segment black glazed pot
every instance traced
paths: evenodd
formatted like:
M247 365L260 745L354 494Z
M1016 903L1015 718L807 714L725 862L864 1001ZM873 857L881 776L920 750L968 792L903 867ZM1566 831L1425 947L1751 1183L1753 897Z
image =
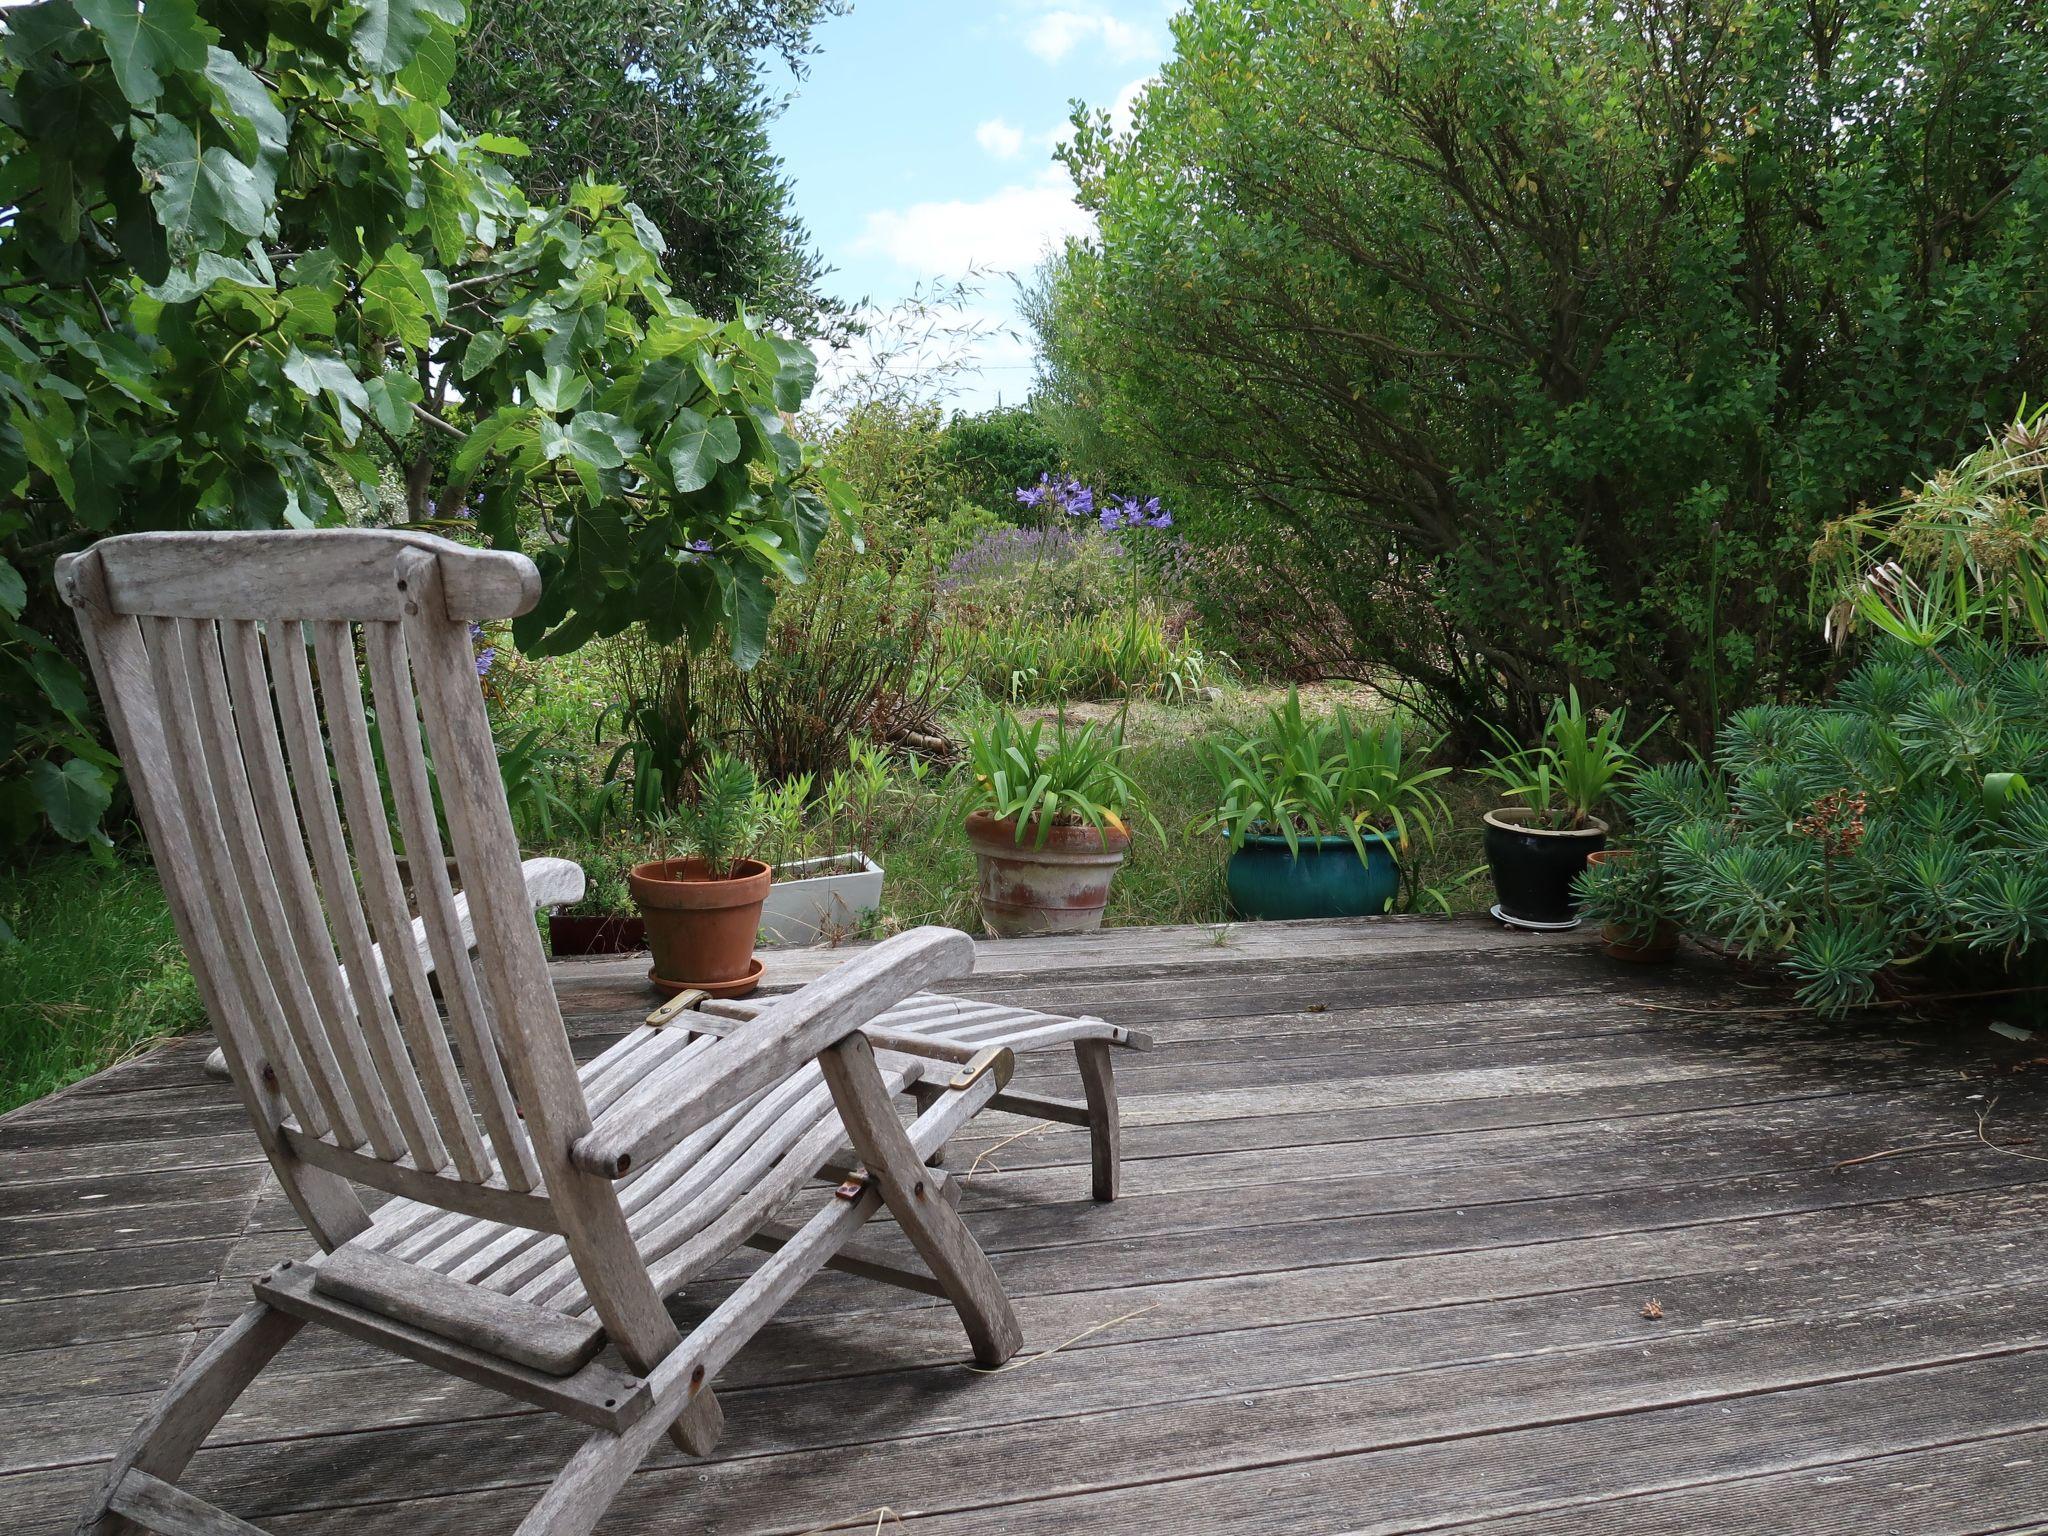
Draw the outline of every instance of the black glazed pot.
M1572 830L1543 830L1526 825L1532 813L1525 807L1507 807L1488 812L1484 818L1484 848L1498 899L1493 915L1511 926L1541 929L1570 928L1579 922L1572 882L1586 866L1589 855L1603 848L1608 829L1605 823L1592 818L1586 827Z

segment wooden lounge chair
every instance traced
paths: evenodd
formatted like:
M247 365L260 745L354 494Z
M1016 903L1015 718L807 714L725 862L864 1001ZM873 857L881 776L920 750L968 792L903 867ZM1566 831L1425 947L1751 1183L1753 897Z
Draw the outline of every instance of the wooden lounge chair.
M316 1322L562 1414L590 1431L518 1529L522 1536L588 1533L629 1475L664 1434L694 1455L709 1452L722 1426L712 1378L813 1273L830 1266L947 1298L981 1364L999 1364L1019 1347L1019 1326L994 1271L955 1210L957 1184L934 1160L978 1111L1004 1101L1015 1058L990 1030L1028 1045L1074 1042L1088 1105L1012 1099L1008 1106L1082 1121L1095 1130L1097 1194L1115 1190L1115 1115L1108 1046L1146 1043L1111 1026L917 996L926 986L972 969L973 941L936 927L896 936L742 1019L713 1013L643 1026L579 1071L549 982L472 660L467 624L524 613L539 597L532 563L403 532L143 534L110 539L58 564L183 944L259 1142L320 1251L258 1279L253 1305L198 1353L116 1457L79 1528L105 1536L142 1529L180 1536L256 1530L177 1486L182 1471L222 1415L304 1323ZM748 1242L770 1255L685 1338L663 1304L688 1280ZM855 1245L857 1229L887 1207L924 1269ZM437 987L430 987L398 876L383 787L395 809ZM793 1226L776 1217L819 1176L837 1187ZM366 661L379 732L367 731L359 669ZM465 913L445 877L451 850L463 874ZM433 800L437 787L453 849L443 849ZM358 1187L395 1196L370 1214Z

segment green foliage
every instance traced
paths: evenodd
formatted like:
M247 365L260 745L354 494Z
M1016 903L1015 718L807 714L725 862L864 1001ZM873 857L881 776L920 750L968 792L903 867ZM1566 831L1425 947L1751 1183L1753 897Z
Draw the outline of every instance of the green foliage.
M1014 819L1016 840L1021 844L1029 832L1042 847L1054 826L1088 826L1127 832L1124 814L1138 803L1138 792L1123 761L1125 748L1120 736L1093 722L1072 727L1062 713L1049 741L1044 718L1023 722L1016 713L1004 707L967 731L968 771L974 794L969 809L980 809L999 820Z
M749 856L761 829L762 807L755 770L743 759L728 753L712 753L693 785L693 792L664 823L664 831L678 839L704 861L708 875L716 880L733 877L737 861Z
M156 878L148 866L123 859L93 859L67 849L15 870L0 872L0 933L12 929L19 942L0 944L0 1113L131 1056L168 1036L204 1028L205 1016Z
M1171 496L1185 532L1208 547L1290 564L1349 621L1357 656L1391 670L1431 721L1470 740L1490 721L1527 740L1542 702L1576 683L1591 700L1665 709L1700 744L1732 705L1817 682L1825 659L1804 622L1798 568L1820 525L1948 460L2048 365L2048 100L2034 0L1707 0L1564 7L1536 0L1445 0L1427 5L1291 0L1256 6L1197 0L1174 19L1175 55L1140 98L1129 134L1085 114L1066 157L1099 236L1068 247L1034 305L1047 359L1041 402L1078 471L1112 467Z
M1813 550L1816 592L1829 604L1828 628L1842 639L1861 626L1923 648L1962 632L2011 642L2048 643L2048 406L2029 411L2023 404L2010 423L1952 469L1942 470L1900 501L1876 510L1864 509L1830 524Z
M665 267L685 297L705 311L724 311L737 301L803 333L832 328L843 320L839 308L816 291L824 270L791 206L791 190L768 143L768 128L781 103L765 74L777 59L800 78L819 23L845 9L837 0L471 0L472 21L451 86L451 111L465 123L523 139L530 151L517 170L522 187L533 197L558 201L585 178L621 185L666 244Z
M859 550L845 537L836 537L821 554L810 581L777 608L767 655L748 673L719 667L725 678L715 722L722 738L734 742L768 775L779 780L808 773L822 783L855 760L865 735L930 752L943 738L935 717L943 696L929 572L920 562Z
M946 455L942 410L937 404L886 396L857 404L821 434L828 462L862 504L863 524L879 545L905 550L915 543L915 530L949 515L958 499L959 483Z
M1622 799L1639 836L1662 871L1670 916L1745 958L1776 959L1798 982L1801 999L1829 1014L1869 1001L1910 967L1938 954L1980 974L2003 972L2048 937L2048 799L2021 787L2048 772L2048 737L2035 698L2045 658L1960 639L1935 651L1886 642L1824 706L1755 706L1732 716L1720 734L1717 755L1727 789L1693 765L1642 773Z
M1635 766L1640 744L1656 727L1632 744L1625 739L1626 709L1618 709L1595 721L1574 687L1554 703L1543 724L1542 738L1532 747L1519 747L1504 732L1498 733L1504 752L1487 756L1480 773L1501 787L1502 794L1531 810L1530 826L1548 829L1581 829Z
M1021 521L1022 511L1014 497L1015 488L1032 485L1045 473L1057 473L1063 468L1061 446L1029 406L1012 406L955 415L945 428L941 443L941 454L963 498L1010 521Z
M1403 850L1417 834L1433 842L1436 824L1447 818L1445 803L1432 784L1449 770L1423 766L1436 744L1412 747L1398 718L1362 723L1340 704L1323 717L1305 717L1297 691L1292 689L1253 729L1220 734L1205 743L1223 798L1206 825L1228 832L1233 849L1252 833L1282 836L1294 854L1302 838L1346 837L1364 860L1366 838L1390 833L1392 843Z
M1627 943L1646 944L1655 934L1660 922L1670 920L1662 868L1654 849L1610 848L1575 877L1574 889L1581 917L1599 926L1610 927Z
M844 496L781 425L812 387L811 354L750 324L702 317L673 295L661 268L661 237L616 187L578 185L561 207L528 204L505 167L523 147L496 134L473 135L444 110L462 16L458 0L339 6L291 0L256 9L227 3L44 0L9 10L0 51L0 200L11 223L0 245L0 677L0 837L17 841L39 821L75 837L108 802L113 763L93 742L93 717L49 580L54 555L103 534L148 527L313 525L343 516L342 486L374 492L396 464L412 519L535 549L548 593L515 632L528 651L562 650L643 619L661 635L706 643L722 620L742 661L760 653L776 578L796 579Z
M946 672L973 685L985 697L1014 703L1117 699L1129 692L1175 702L1189 702L1227 661L1205 651L1190 635L1175 636L1166 618L1149 603L1134 618L1109 613L1057 621L1021 614L975 622L955 620L943 633Z

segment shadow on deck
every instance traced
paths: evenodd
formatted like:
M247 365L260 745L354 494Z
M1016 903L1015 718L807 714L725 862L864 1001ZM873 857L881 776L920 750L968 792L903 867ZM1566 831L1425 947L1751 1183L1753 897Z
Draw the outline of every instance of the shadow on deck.
M998 1375L973 1373L949 1310L844 1276L823 1276L720 1377L729 1430L717 1458L696 1464L664 1444L612 1508L606 1533L793 1533L832 1527L955 1533L1460 1531L1469 1533L1988 1532L2048 1529L2048 1161L2011 1143L2048 1124L2041 1084L1996 1036L1915 1032L1879 1014L1838 1026L1780 1013L1710 961L1651 971L1609 962L1577 939L1536 939L1466 922L1389 921L1116 931L1078 940L984 944L981 973L952 991L1143 1026L1161 1048L1117 1061L1125 1107L1126 1197L1111 1207L1089 1202L1084 1133L987 1115L951 1165L971 1172L962 1207L1018 1302L1026 1353ZM202 1335L244 1306L248 1278L306 1248L227 1087L200 1076L204 1040L173 1045L0 1121L0 1530L67 1531L97 1468ZM309 1333L252 1390L195 1462L188 1486L278 1533L482 1536L511 1529L576 1440L574 1428L405 1362ZM650 1007L641 962L558 964L555 976L580 1052L594 1052ZM799 981L831 956L777 955L770 980ZM735 1269L683 1298L692 1320L729 1288Z

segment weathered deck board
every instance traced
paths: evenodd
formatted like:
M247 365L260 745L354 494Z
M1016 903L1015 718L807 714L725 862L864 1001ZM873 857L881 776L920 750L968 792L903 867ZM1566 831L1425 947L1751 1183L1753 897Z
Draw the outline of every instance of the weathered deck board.
M1075 1341L1017 1371L975 1375L949 1313L846 1276L823 1276L720 1378L730 1434L708 1464L665 1448L633 1479L604 1531L799 1533L890 1506L917 1532L1779 1532L1991 1532L2048 1526L2048 1165L1979 1140L1974 1112L1995 1098L1992 1142L2048 1134L2042 1089L1997 1036L1919 1031L1883 1017L1834 1026L1756 1011L1769 998L1709 963L1647 972L1606 962L1575 938L1533 940L1476 924L1387 921L1107 933L1082 940L986 944L975 995L1143 1024L1161 1048L1116 1060L1125 1101L1126 1197L1106 1208L1087 1200L1085 1136L993 1115L953 1148L969 1219L1016 1298L1030 1351ZM9 1532L63 1531L95 1467L189 1350L241 1307L249 1276L306 1247L224 1088L200 1078L198 1042L183 1042L0 1120L0 1502ZM194 1463L193 1487L281 1534L508 1530L575 1441L568 1426L343 1339L296 1342ZM650 1004L638 961L556 967L580 1055L599 1049ZM833 957L802 951L774 957L771 983L797 985ZM701 1316L745 1269L711 1274L681 1305ZM1071 1092L1049 1057L1020 1078Z

